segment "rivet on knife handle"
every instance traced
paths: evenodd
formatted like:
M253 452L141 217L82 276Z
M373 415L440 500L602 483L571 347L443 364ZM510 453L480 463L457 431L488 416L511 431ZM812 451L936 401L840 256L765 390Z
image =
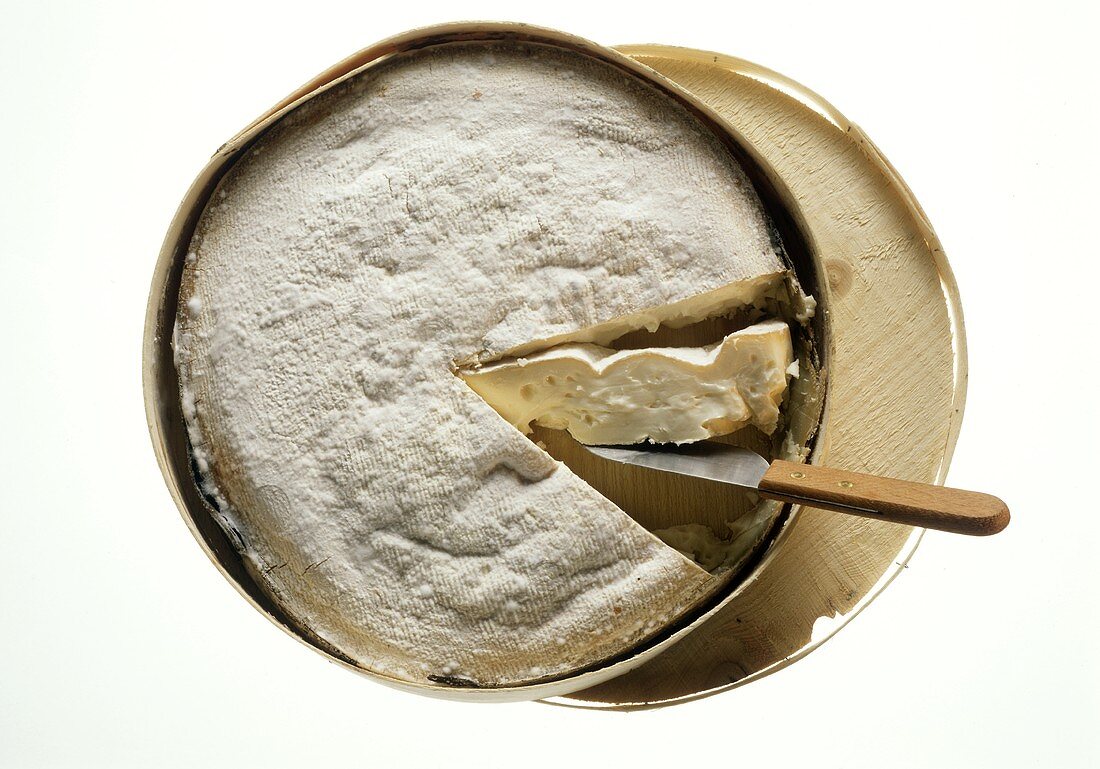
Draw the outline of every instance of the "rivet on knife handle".
M1005 503L996 497L982 493L861 474L848 471L775 460L759 482L759 493L769 498L909 525L971 535L989 535L1004 530L1011 516Z

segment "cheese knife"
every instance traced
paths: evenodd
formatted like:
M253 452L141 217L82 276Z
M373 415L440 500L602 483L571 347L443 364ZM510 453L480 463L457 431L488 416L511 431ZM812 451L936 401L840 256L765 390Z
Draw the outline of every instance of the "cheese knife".
M779 459L770 461L751 450L731 445L704 441L691 444L643 444L627 446L584 446L590 452L609 461L660 471L703 478L752 490L766 498L901 524L971 535L990 535L1002 531L1008 524L1011 515L1003 500L987 494L791 462Z

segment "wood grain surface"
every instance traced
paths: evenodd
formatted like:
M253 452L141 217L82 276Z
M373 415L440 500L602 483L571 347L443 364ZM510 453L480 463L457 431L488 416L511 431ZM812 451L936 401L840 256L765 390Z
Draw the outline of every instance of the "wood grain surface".
M658 46L632 46L618 49L676 82L728 120L782 176L799 203L828 285L824 288L831 342L826 415L812 462L922 482L942 482L958 433L965 391L965 346L957 290L936 236L904 183L860 130L812 92L780 75L742 60L711 53ZM793 662L823 642L874 598L902 568L920 536L908 527L814 509L795 513L762 563L724 607L684 639L635 670L555 703L617 708L648 707L689 700L747 683Z
M802 503L818 508L852 513L873 519L970 535L991 535L1003 530L1009 522L1009 510L1002 500L989 494L851 472L845 470L775 460L758 484L762 496L787 502Z

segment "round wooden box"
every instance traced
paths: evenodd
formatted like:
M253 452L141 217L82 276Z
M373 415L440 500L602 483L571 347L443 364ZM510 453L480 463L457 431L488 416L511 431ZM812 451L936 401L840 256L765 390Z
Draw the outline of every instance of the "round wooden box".
M146 409L155 452L175 502L204 550L240 593L281 628L334 661L398 688L456 699L503 700L551 698L576 706L630 708L672 703L714 693L761 677L810 652L868 604L900 570L919 541L919 530L796 507L753 570L702 616L620 661L566 679L509 689L468 690L416 685L366 672L284 613L253 581L196 490L190 468L170 344L184 253L195 223L216 183L254 139L290 109L329 86L400 51L456 40L517 39L556 45L602 59L647 80L680 99L723 136L747 167L783 234L805 284L811 286L821 303L818 337L827 366L827 394L822 424L811 461L911 480L942 483L958 432L965 389L965 347L956 286L932 229L904 183L861 132L815 94L777 74L738 59L691 50L646 45L609 49L559 32L515 24L458 23L409 32L360 51L297 90L219 149L187 194L169 230L155 270L146 321L143 366Z

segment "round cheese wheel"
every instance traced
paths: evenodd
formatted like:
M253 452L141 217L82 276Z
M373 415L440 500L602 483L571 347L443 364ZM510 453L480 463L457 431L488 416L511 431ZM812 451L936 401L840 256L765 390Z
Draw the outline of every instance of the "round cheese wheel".
M303 103L264 133L223 178L201 216L186 259L174 342L185 416L199 480L265 590L295 619L363 668L403 681L496 688L564 676L615 658L642 644L720 589L724 582L665 545L500 417L454 374L455 362L498 358L561 340L600 341L632 328L714 312L750 299L784 270L759 199L729 151L681 104L642 80L583 54L534 43L454 43L394 56Z

